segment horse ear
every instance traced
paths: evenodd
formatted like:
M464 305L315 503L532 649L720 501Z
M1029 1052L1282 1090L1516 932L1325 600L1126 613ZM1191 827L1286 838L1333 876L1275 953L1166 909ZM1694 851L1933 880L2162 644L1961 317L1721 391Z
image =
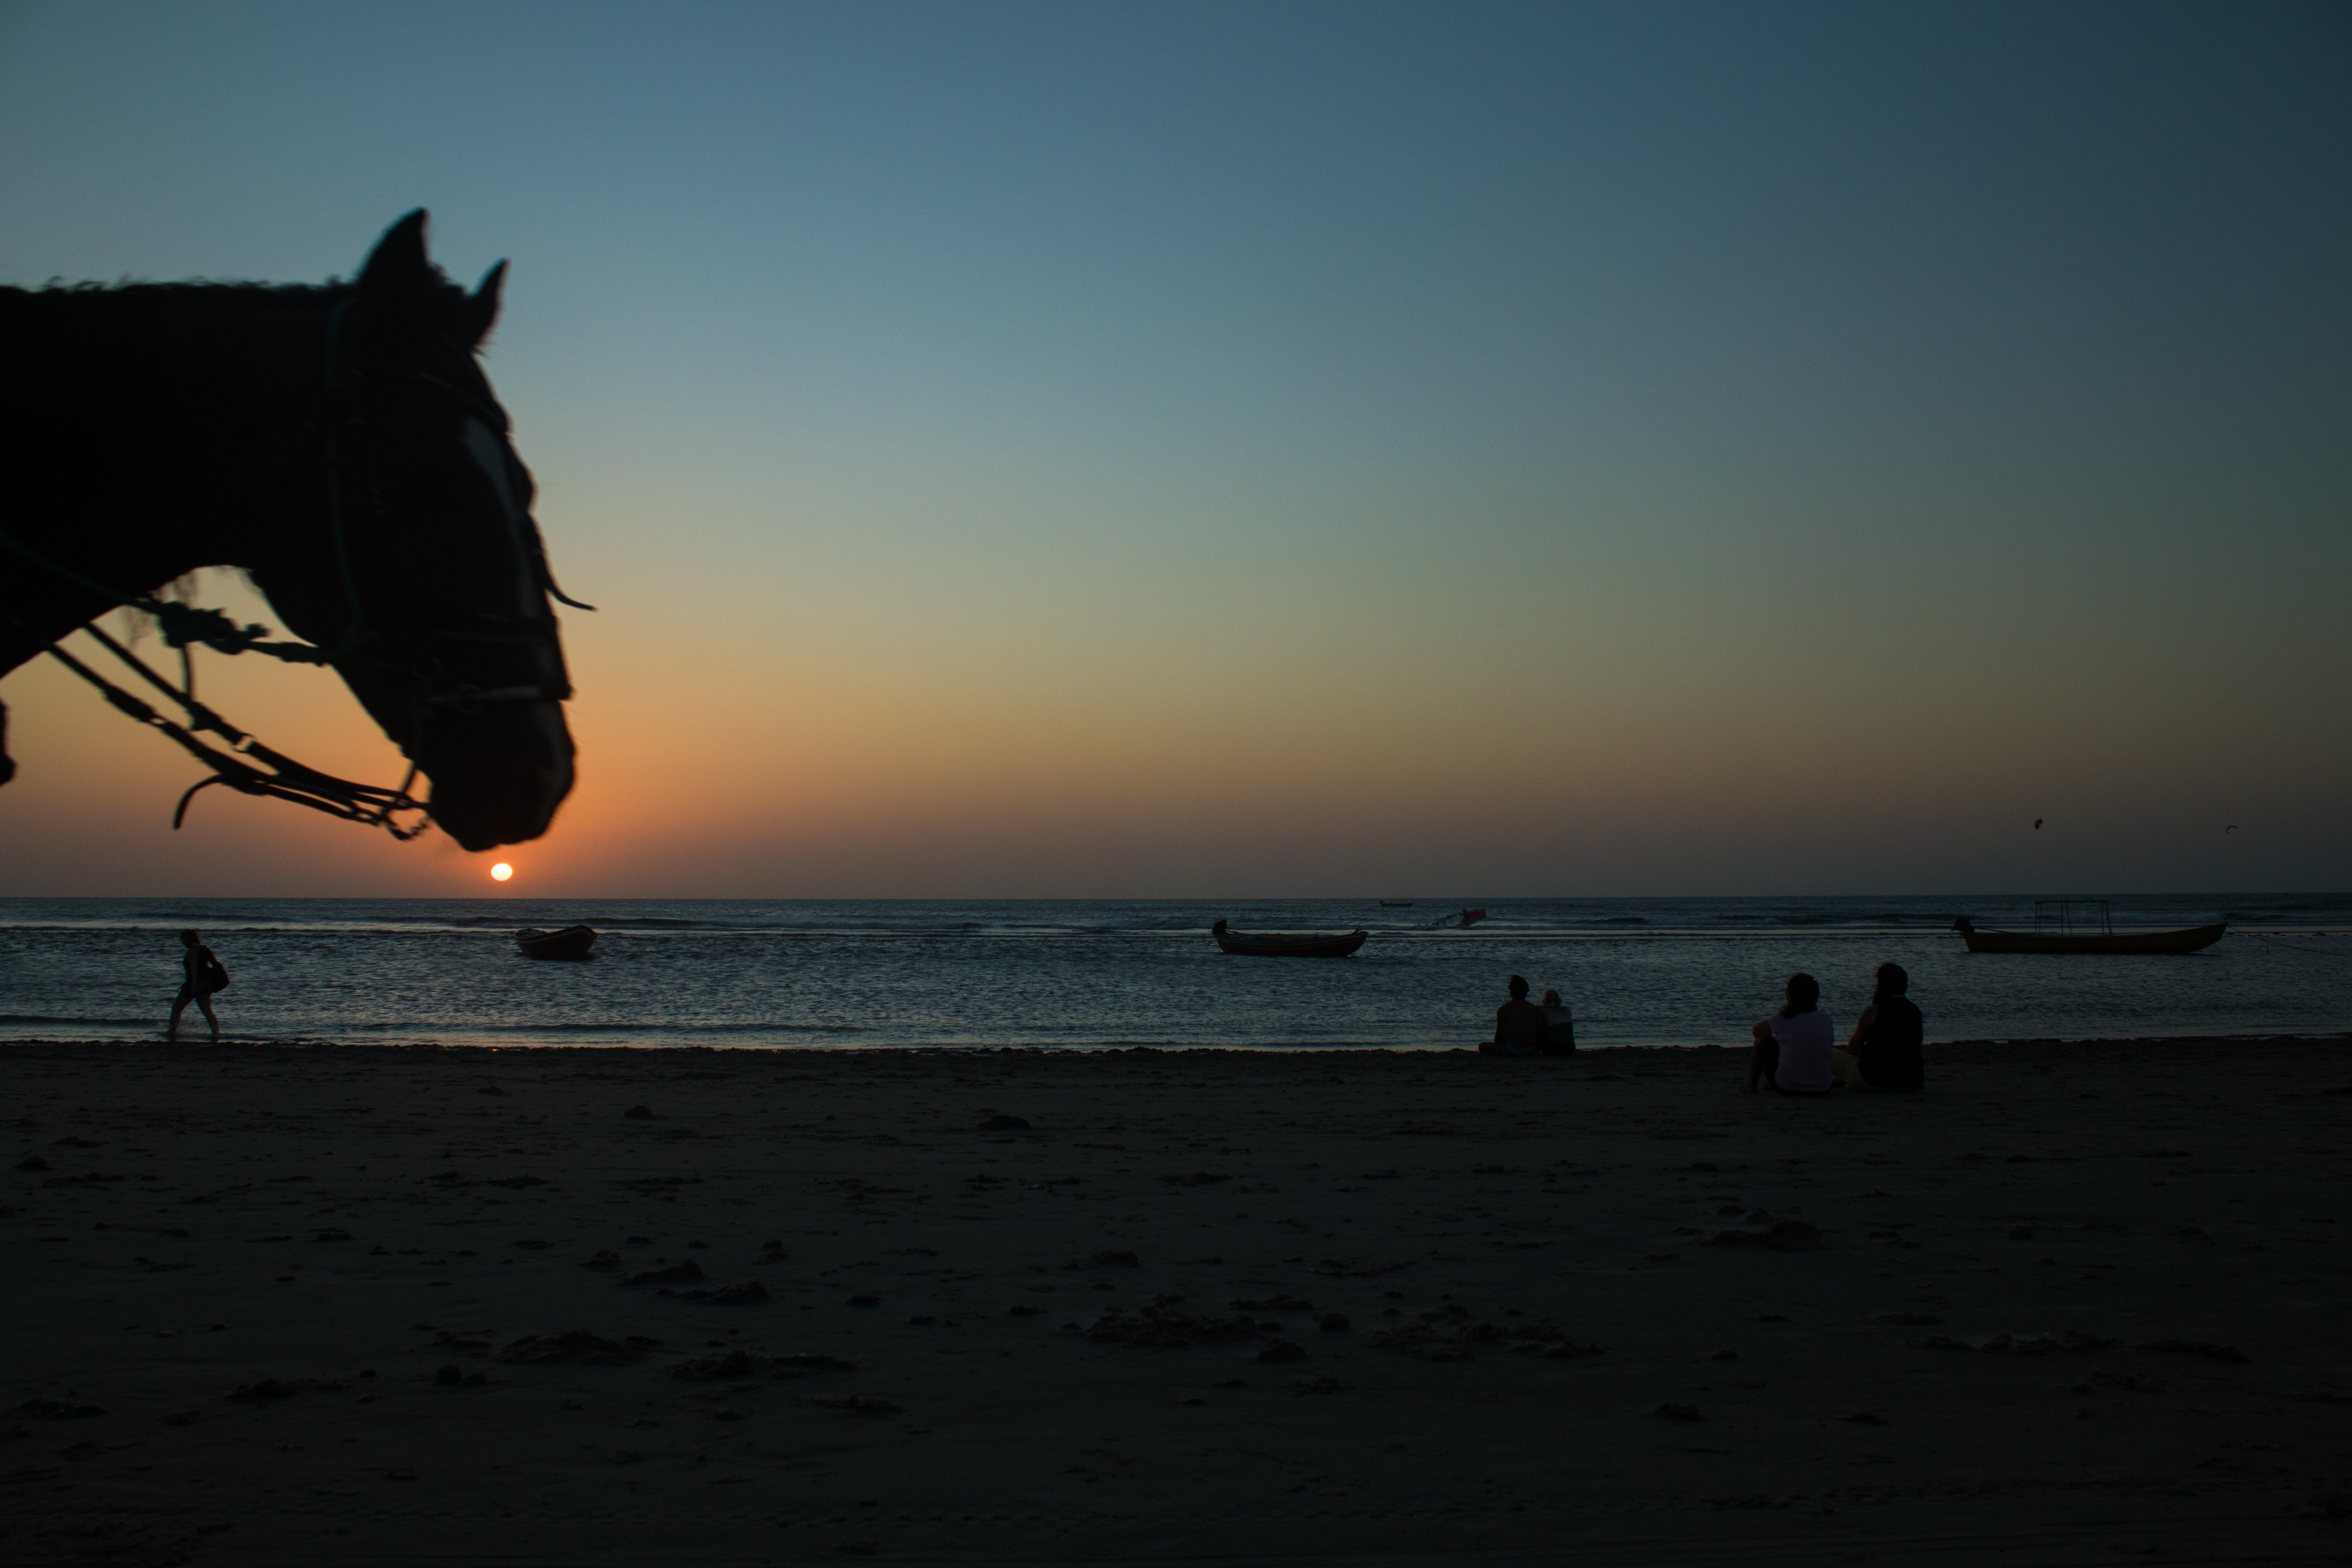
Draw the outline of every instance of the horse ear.
M425 251L426 211L420 207L403 217L380 239L362 270L358 285L363 297L377 299L415 295L422 292L434 281L434 269Z
M458 340L467 348L478 348L487 338L498 317L508 263L502 259L486 274L476 290L467 298L459 323Z

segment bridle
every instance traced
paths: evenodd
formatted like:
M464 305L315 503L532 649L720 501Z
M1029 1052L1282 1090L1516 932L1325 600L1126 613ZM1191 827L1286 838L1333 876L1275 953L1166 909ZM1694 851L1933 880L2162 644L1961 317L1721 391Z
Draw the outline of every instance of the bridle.
M351 616L344 633L331 647L271 639L261 624L237 625L222 611L119 590L51 560L0 530L0 548L89 593L155 617L164 643L181 656L182 679L176 687L92 621L79 627L183 710L186 722L175 721L50 641L39 647L98 689L117 710L163 733L213 771L182 795L172 822L179 829L194 796L205 787L223 784L241 793L287 800L409 840L424 831L426 805L410 796L427 727L442 713L472 716L495 704L568 700L570 685L434 689L431 646L439 643L557 644L552 614L506 616L472 609L470 627L372 626L352 563L346 520L352 479L345 451L347 433L364 423L359 410L371 379L410 386L447 404L490 433L504 470L488 476L537 588L545 595L581 610L594 609L563 594L553 576L535 520L519 499L529 480L510 446L511 421L492 395L403 364L351 365L343 355L343 324L359 298L355 291L337 302L328 317L322 385L328 417L313 430L319 441L332 558ZM253 652L289 663L338 666L358 658L394 665L410 649L406 675L412 715L407 773L397 788L355 783L317 771L264 745L197 699L193 653L199 645L228 656ZM460 363L471 365L471 355L420 313L414 320ZM207 732L223 738L226 751L198 738ZM487 470L489 465L468 440L469 455ZM412 811L419 819L404 826L397 817Z

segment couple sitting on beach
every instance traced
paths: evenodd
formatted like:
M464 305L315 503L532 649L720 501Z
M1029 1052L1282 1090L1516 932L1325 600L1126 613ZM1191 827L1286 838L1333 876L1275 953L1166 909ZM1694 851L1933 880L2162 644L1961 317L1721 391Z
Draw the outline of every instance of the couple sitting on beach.
M1571 1013L1555 990L1546 990L1540 1005L1528 1002L1528 981L1514 973L1508 980L1509 1000L1497 1009L1495 1036L1477 1047L1482 1054L1510 1056L1568 1055L1576 1049Z
M1796 973L1787 981L1785 1006L1757 1025L1742 1092L1770 1091L1792 1094L1826 1094L1838 1083L1858 1089L1916 1090L1923 1087L1924 1020L1918 1008L1907 997L1908 973L1894 963L1878 965L1874 995L1845 1049L1835 1048L1832 1020L1819 1008L1820 985L1809 973Z

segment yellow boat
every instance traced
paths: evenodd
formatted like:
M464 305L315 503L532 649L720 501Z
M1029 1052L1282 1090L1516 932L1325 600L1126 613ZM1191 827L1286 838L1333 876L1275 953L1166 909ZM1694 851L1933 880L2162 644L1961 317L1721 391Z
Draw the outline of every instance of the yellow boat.
M1954 924L1969 952L2020 953L2180 954L2198 952L2217 942L2226 932L2227 922L2166 931L2115 932L2105 900L2045 900L2035 903L2035 928L2032 931L1978 931L1965 916Z
M1368 939L1368 933L1360 929L1344 933L1238 933L1229 931L1226 921L1221 919L1211 929L1221 951L1227 954L1255 956L1316 956L1337 957L1353 954Z

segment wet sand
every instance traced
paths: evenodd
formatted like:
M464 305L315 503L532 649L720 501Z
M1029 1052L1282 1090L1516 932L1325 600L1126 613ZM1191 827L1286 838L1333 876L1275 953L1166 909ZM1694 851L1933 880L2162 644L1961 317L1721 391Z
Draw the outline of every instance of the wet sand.
M27 1043L1 1047L0 1227L9 1278L0 1438L0 1562L133 1564L412 1561L586 1564L794 1562L1254 1563L2343 1563L2352 1552L2351 1040L2336 1038L1939 1045L1924 1096L1739 1097L1732 1052L1622 1049L1536 1062L1427 1053L619 1051Z

